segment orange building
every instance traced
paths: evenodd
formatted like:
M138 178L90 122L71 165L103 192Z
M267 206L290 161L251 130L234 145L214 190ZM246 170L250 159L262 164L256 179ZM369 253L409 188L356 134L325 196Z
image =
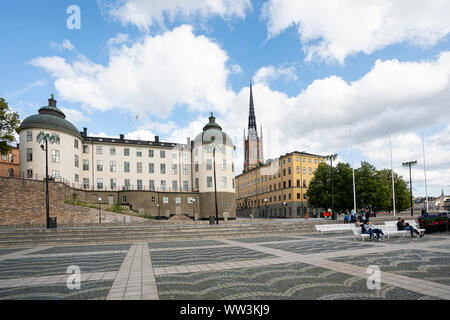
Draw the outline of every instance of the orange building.
M19 149L18 147L14 147L10 152L1 152L0 161L0 176L3 177L20 177L20 158Z

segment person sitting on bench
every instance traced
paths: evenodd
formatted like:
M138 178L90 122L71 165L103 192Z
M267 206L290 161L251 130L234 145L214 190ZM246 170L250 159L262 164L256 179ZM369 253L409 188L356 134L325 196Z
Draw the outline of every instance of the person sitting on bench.
M369 239L372 240L374 232L377 236L377 239L380 240L380 234L383 235L384 235L383 231L372 224L371 223L369 219L365 221L362 227L363 228L363 232L361 233L368 234L370 235Z
M423 234L419 233L419 231L413 227L408 224L404 219L398 217L397 228L400 231L405 230L409 230L411 234L411 237L415 237L414 234L414 233L418 234L416 235L422 238Z

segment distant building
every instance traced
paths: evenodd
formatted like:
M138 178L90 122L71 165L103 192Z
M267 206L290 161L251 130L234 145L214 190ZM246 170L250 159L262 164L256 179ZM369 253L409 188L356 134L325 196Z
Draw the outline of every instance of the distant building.
M266 163L241 174L236 177L236 213L238 217L247 217L251 215L255 217L278 218L295 218L318 217L321 209L310 207L306 194L315 171L320 163L325 162L324 156L295 151L279 157L279 159L269 160Z
M218 210L220 219L226 211L230 219L235 217L234 153L235 147L231 139L216 122L212 113L202 132L192 141L188 138L186 144L180 144L160 141L158 136L152 141L126 139L123 134L116 138L93 137L88 135L87 127L81 132L71 123L65 119L65 114L56 107L56 101L53 97L49 100L49 105L40 108L38 114L30 116L23 121L19 129L21 158L20 163L20 171L28 179L45 179L45 153L35 139L40 132L59 134L60 144L48 144L48 155L49 175L54 179L68 184L73 188L93 195L102 193L104 199L111 203L129 203L135 207L159 216L167 217L176 214L190 214L205 219L215 214L215 190L217 190ZM191 203L192 199L196 199L197 210L191 205L181 205L185 202ZM216 165L216 181L214 181L213 167L214 161ZM215 149L215 159L212 157ZM135 192L150 192L139 194Z
M14 147L10 152L3 152L1 153L0 162L0 176L3 177L20 177L20 157L19 148Z

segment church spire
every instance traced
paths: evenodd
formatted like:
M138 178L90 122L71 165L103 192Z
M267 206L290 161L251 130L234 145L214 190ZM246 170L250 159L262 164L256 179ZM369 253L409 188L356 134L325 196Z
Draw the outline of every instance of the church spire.
M252 84L250 80L250 93L249 112L249 117L248 126L249 132L252 128L253 129L256 131L257 131L256 120L254 108L253 96L252 89Z

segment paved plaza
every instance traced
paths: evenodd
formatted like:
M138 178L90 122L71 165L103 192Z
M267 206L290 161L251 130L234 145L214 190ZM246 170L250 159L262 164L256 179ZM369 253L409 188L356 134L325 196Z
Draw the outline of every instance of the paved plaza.
M213 299L240 300L280 299L325 300L359 299L404 300L433 300L450 299L450 233L427 234L424 238L396 237L379 241L354 241L352 235L345 234L328 234L268 235L263 237L159 242L139 242L127 244L109 244L22 248L0 248L0 300L52 299L63 300L105 299L110 300L209 300ZM376 265L381 271L381 285L379 289L367 289L367 267ZM80 289L68 289L67 280L73 275L66 273L69 266L78 266L81 272Z

